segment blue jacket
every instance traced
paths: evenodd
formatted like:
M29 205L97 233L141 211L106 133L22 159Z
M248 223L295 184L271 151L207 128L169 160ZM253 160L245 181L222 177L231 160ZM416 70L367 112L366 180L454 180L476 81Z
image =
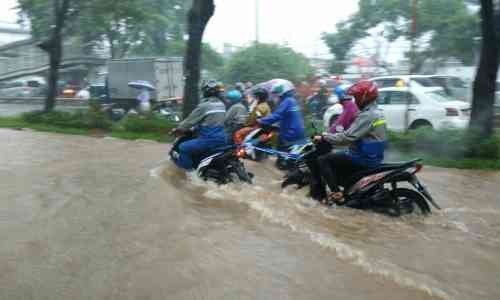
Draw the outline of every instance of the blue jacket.
M285 144L306 139L303 116L300 107L294 97L294 93L287 93L282 97L278 106L272 114L259 120L258 122L263 125L271 125L279 121L280 128L279 132L280 142Z

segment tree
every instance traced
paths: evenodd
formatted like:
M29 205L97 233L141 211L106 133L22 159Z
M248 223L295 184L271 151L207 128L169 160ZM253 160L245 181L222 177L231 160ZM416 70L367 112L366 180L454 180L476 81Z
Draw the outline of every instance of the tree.
M190 1L176 0L145 0L148 12L148 16L144 26L144 34L141 35L140 40L140 47L144 48L146 53L148 52L155 56L160 55L164 55L166 51L170 48L172 43L176 43L184 40L184 35L186 31L186 14L190 6Z
M188 30L189 38L187 44L185 58L185 75L186 79L185 84L184 94L183 113L184 117L188 116L198 103L199 99L200 64L200 60L203 36L206 26L213 15L215 11L215 7L214 0L193 0L192 6L188 13Z
M255 44L236 53L227 64L225 68L225 74L224 78L229 82L245 81L260 82L266 81L275 78L282 78L297 82L308 78L313 74L313 70L304 56L296 52L290 48L273 44L269 44L255 43Z
M19 4L21 11L31 22L32 26L47 26L33 30L35 35L44 36L44 40L37 46L48 53L50 66L48 84L48 90L44 108L44 112L49 112L54 109L57 93L57 84L59 76L59 69L63 53L63 31L67 26L68 20L75 19L81 9L79 1L69 0L54 0L50 1L36 0L20 0ZM41 10L46 14L44 15L38 10Z
M416 39L420 42L417 50L414 69L418 69L425 59L430 58L441 60L454 57L467 64L473 63L474 49L471 45L471 41L479 34L478 17L469 12L463 0L418 0L416 15L417 23L415 34ZM377 26L384 26L384 37L390 42L402 37L410 40L413 34L410 25L412 17L411 1L389 0L359 0L359 11L343 22L338 23L336 32L323 34L323 39L334 55L337 62L345 60L348 53L356 42L368 35L366 31ZM429 39L427 43L423 40ZM410 52L405 54L409 56Z
M470 149L474 149L479 142L492 136L493 132L494 119L494 111L493 107L495 99L495 90L497 77L500 61L500 32L497 30L500 22L500 8L495 9L493 0L481 0L481 18L482 40L481 56L473 88L473 97L472 108L469 132L472 137L471 142Z
M78 23L78 27L81 35L87 34L94 43L99 42L105 42L109 48L111 58L121 58L125 56L134 45L138 43L143 32L144 26L149 17L149 8L146 4L145 0L108 0L104 1L98 0L89 0L89 6Z

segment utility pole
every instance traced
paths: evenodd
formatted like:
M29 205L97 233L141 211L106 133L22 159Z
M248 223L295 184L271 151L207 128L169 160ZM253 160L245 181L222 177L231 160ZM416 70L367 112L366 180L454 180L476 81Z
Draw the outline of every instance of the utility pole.
M418 0L412 0L411 8L412 10L411 14L412 16L410 32L411 32L410 65L410 74L417 72L415 67L416 63L416 46L417 24L417 10ZM412 80L410 79L408 83L407 101L406 105L405 116L405 131L408 132L409 128L410 116L412 100L413 98L411 94L411 86Z
M259 15L259 0L255 0L255 27L256 25L255 32L255 42L258 43L259 43L260 36L260 32Z

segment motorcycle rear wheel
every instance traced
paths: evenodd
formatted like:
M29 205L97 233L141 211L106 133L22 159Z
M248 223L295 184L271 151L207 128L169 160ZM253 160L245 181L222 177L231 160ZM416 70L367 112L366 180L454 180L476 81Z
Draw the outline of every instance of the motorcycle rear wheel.
M415 213L422 215L426 215L431 212L430 208L425 198L418 192L414 190L405 188L398 188L390 192L394 198L394 209L391 211L398 216Z

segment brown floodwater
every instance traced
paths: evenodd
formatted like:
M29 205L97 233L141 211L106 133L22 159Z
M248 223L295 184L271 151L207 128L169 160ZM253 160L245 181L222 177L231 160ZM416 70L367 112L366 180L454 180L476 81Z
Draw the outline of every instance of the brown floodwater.
M184 174L166 160L168 146L144 141L131 142L106 138L91 138L9 130L0 131L0 299L334 299L500 299L500 173L456 170L425 167L420 177L444 209L426 218L414 216L397 219L351 209L327 209L306 198L304 192L291 188L284 191L279 189L281 174L269 163L259 164L246 162L248 168L256 174L254 186L235 184L219 187Z

